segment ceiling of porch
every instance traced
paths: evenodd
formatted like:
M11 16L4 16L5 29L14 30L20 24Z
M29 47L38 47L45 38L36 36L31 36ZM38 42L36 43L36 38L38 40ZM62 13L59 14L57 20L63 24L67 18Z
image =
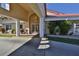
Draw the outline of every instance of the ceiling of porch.
M9 11L5 10L6 9L0 8L0 15L1 17L12 17L12 18L20 19L20 20L27 21L29 19L29 17L31 14L35 13L35 14L40 13L40 10L38 10L39 9L39 7L38 8L36 4L28 4L28 3L10 3L10 10ZM34 5L34 6L31 6ZM34 11L34 10L36 10ZM35 11L37 11L35 12ZM36 7L37 7L37 8ZM34 9L33 9L34 8ZM38 12L39 11L39 12ZM37 13L36 12L37 12Z

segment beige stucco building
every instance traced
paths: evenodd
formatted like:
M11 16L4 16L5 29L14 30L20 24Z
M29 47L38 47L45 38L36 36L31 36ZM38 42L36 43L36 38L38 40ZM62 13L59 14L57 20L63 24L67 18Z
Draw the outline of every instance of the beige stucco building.
M5 23L9 22L8 23L12 24L12 26L13 30L15 27L16 33L15 31L16 36L19 36L21 33L20 34L21 30L22 29L23 29L22 32L24 31L24 34L31 34L38 33L40 37L44 37L44 34L48 33L49 31L47 27L47 24L44 23L51 21L66 20L79 20L79 14L65 14L53 11L50 11L46 9L46 4L42 3L0 3L0 23L2 19L8 21L6 22L4 20L3 25ZM75 30L75 24L74 26L74 32ZM13 26L12 22L13 23L15 24ZM51 17L54 16L56 17ZM4 27L6 28L5 25Z
M22 27L22 30L23 28L26 33L23 34L28 34L41 33L39 34L44 33L40 31L45 30L43 28L39 29L42 25L45 25L42 23L40 23L40 19L42 19L43 22L43 20L46 15L45 12L46 14L45 8L45 4L41 4L31 3L27 4L29 3L16 3L18 4L14 3L8 3L10 4L4 3L0 3L0 20L2 20L3 18L4 22L5 23L1 23L1 26L5 28L5 30L9 29L10 26L12 30L13 29L15 28L16 30L16 36L19 36L20 34L21 28L19 27ZM41 35L41 37L43 36L45 35ZM5 21L6 19L6 23Z

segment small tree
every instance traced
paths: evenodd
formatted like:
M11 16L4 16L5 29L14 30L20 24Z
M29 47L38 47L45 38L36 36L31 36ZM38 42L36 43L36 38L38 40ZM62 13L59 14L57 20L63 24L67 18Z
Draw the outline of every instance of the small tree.
M70 25L66 22L68 21L63 21L59 24L60 30L61 28L60 34L66 35L68 32L70 28Z

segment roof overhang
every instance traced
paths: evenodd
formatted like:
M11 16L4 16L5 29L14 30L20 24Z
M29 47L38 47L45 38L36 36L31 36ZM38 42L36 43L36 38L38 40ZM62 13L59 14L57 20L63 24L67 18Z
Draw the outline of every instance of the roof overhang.
M47 10L47 16L45 20L46 21L54 21L67 20L79 20L79 14L66 14L55 11L51 10Z
M79 14L65 14L57 11L51 10L47 10L47 16L56 16L60 17L64 16L62 17L74 16L79 16Z
M66 20L79 20L79 16L75 16L71 17L67 16L68 17L58 17L54 16L56 17L52 16L49 16L45 18L45 21L55 21Z

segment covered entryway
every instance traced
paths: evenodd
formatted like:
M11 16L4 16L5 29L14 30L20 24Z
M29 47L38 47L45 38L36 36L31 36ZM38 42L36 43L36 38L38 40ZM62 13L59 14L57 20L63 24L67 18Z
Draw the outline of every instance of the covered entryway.
M47 15L45 14L46 11L45 9L45 5L44 4L37 4L37 3L31 4L31 3L30 4L27 4L27 3L18 3L17 5L16 3L10 3L10 4L8 4L10 8L9 9L8 11L5 7L8 7L6 6L6 3L4 8L0 8L0 14L3 15L7 17L8 16L8 17L11 17L14 18L16 20L16 36L20 36L20 20L21 20L27 23L25 24L27 28L23 28L26 29L28 34L32 34L32 33L39 33L40 34L40 37L44 37L44 20L45 20L45 16ZM3 4L1 5L1 7L4 7L2 6ZM9 12L8 12L9 11Z
M30 25L29 23L30 27L29 25L30 29L30 34L36 34L37 33L38 35L39 31L39 17L34 13L28 18L30 18L29 21Z

